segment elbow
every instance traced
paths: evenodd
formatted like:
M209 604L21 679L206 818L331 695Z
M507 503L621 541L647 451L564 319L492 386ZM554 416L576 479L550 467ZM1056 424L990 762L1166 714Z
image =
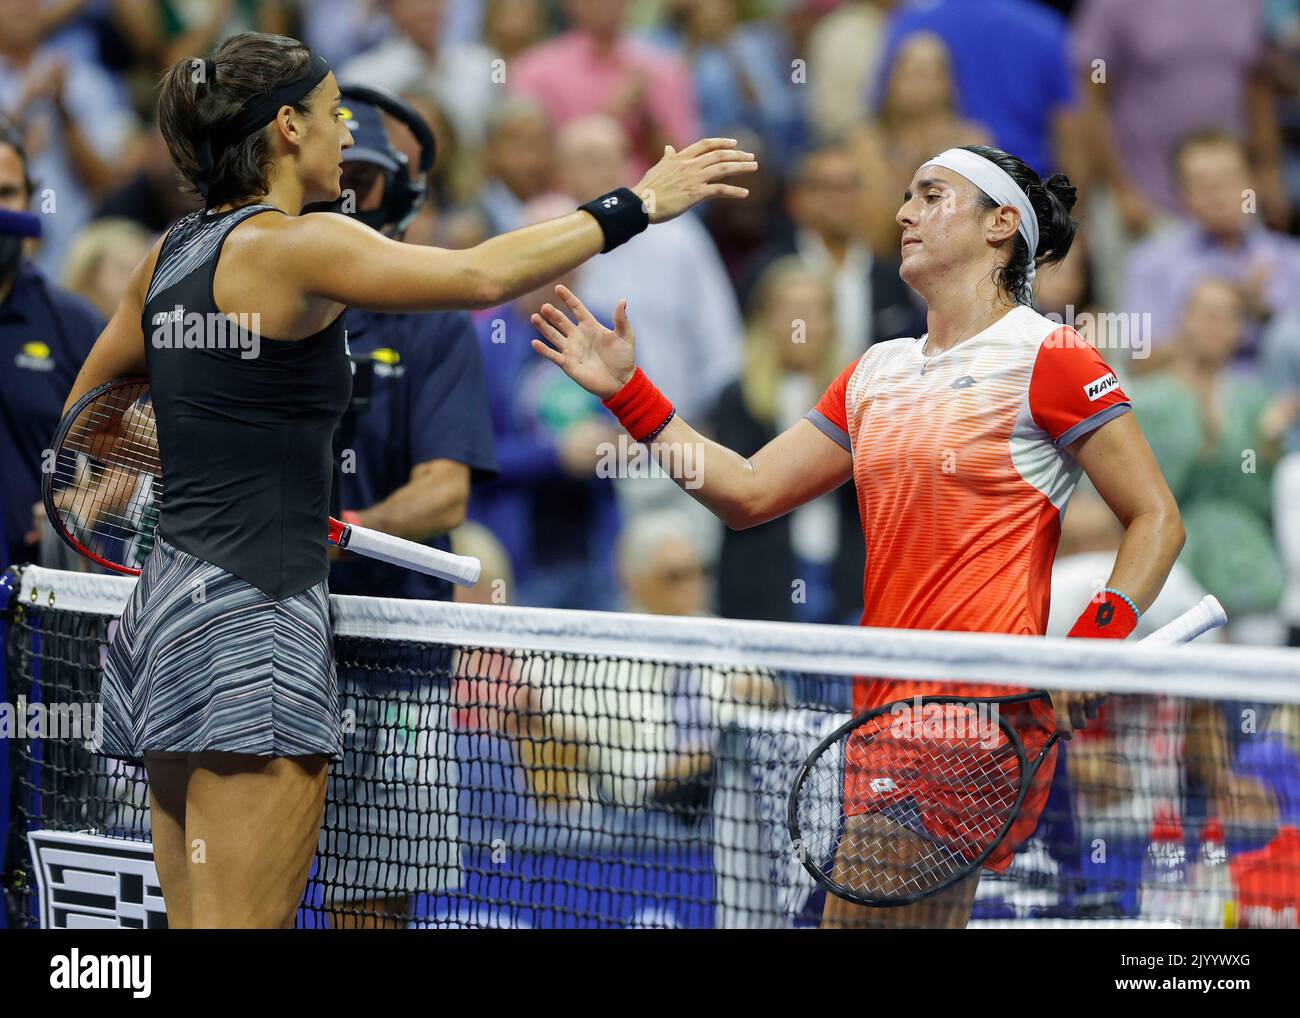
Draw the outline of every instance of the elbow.
M500 277L475 261L466 268L463 289L464 296L463 305L470 310L482 310L499 306L507 301L510 296L508 288Z

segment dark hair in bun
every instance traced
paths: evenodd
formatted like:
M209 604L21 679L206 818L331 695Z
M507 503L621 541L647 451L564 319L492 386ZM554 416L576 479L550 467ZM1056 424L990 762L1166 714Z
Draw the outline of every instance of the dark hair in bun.
M970 145L963 148L994 163L1007 173L1026 194L1036 214L1039 230L1038 249L1033 253L1034 263L1039 266L1055 263L1063 259L1071 247L1078 225L1070 215L1077 199L1077 192L1065 175L1056 172L1043 181L1036 172L1018 157L990 146ZM1030 255L1024 238L1018 232L1013 239L1012 255L1008 263L998 269L994 279L1021 303L1030 304L1032 299L1027 279ZM995 208L1000 205L980 190L979 199L984 208Z

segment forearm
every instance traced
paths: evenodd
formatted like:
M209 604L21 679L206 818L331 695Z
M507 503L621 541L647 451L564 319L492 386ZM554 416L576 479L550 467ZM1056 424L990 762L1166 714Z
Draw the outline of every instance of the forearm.
M443 535L464 521L469 495L468 466L443 460L420 466L433 468L423 472L418 466L410 481L379 502L367 508L344 507L357 513L362 526L414 541L423 541Z
M1145 612L1156 599L1184 543L1185 533L1177 512L1155 510L1135 517L1127 527L1108 584L1134 601L1140 611Z
M685 492L710 511L732 529L746 529L780 513L766 514L760 483L753 461L702 435L679 416L674 416L661 433L649 442L649 450L666 474Z
M586 212L576 211L571 214L494 237L465 252L469 271L485 281L485 292L481 299L482 307L492 307L532 292L546 283L568 273L601 251L604 245L604 235L595 218Z

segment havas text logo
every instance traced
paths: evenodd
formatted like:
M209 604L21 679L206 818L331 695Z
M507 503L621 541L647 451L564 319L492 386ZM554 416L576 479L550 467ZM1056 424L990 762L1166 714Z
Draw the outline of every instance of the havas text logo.
M187 312L183 305L177 304L172 310L156 312L150 320L154 330L150 340L156 350L178 350L203 349L216 350L239 349L241 359L255 359L260 354L260 312L237 314Z
M1115 373L1109 373L1083 386L1085 395L1090 401L1096 401L1113 389L1117 388L1120 383Z
M54 989L130 989L134 998L148 998L151 993L151 955L81 955L78 949L73 948L69 955L54 955L51 960L50 986Z

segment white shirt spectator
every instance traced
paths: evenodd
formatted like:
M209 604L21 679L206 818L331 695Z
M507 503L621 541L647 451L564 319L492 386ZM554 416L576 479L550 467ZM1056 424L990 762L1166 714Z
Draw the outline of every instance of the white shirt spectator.
M40 100L30 106L23 125L30 129L27 134L31 174L37 185L32 208L43 214L43 239L35 262L48 276L60 279L65 257L77 232L93 217L94 201L77 177L56 111L48 101ZM21 99L28 77L43 74L49 61L62 60L66 66L62 102L88 144L102 160L111 164L119 158L135 124L129 110L121 104L112 78L98 65L75 59L48 48L36 56L24 74L0 56L0 114L8 114Z
M618 301L627 298L629 316L637 334L637 362L688 422L701 420L711 409L722 389L739 375L742 363L744 327L734 291L710 236L698 219L689 213L667 223L656 224L618 249L592 259L582 267L578 294L608 326Z
M433 60L407 37L398 35L345 62L337 76L341 83L380 87L396 93L424 92L435 100L451 122L462 144L476 149L483 143L485 124L490 108L504 89L493 81L493 62L498 58L492 49L475 43L443 43L438 46Z

